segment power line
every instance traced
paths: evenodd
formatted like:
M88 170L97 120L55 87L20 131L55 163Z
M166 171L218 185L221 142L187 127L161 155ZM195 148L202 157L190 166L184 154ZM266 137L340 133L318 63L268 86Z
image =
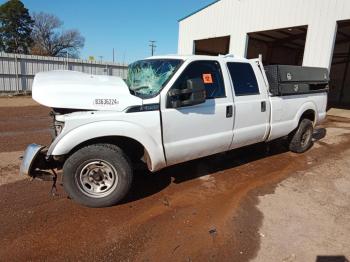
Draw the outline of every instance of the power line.
M151 55L153 56L155 52L155 48L158 46L155 45L156 41L152 40L148 41L150 42L150 45L149 45L151 48Z

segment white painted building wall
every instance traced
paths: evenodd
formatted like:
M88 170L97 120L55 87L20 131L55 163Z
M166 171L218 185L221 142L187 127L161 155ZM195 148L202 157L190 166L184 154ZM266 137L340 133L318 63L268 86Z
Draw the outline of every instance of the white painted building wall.
M350 19L350 0L221 0L206 8L184 19L179 22L179 31L178 54L192 54L194 50L194 40L210 38L230 35L230 52L238 56L245 56L248 43L247 33L261 31L292 27L297 26L308 25L308 29L303 62L303 66L311 66L330 67L336 34L337 21Z

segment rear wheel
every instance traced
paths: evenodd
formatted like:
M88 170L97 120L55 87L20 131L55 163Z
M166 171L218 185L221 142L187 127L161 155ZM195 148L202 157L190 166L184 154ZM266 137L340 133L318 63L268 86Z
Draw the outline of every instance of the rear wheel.
M306 151L311 147L313 143L312 139L313 133L313 122L308 119L303 119L300 123L298 127L294 132L290 134L289 139L289 147L290 151L297 153L302 153Z
M96 144L82 148L71 155L66 161L63 167L63 185L66 191L72 199L81 204L91 207L104 207L116 204L125 197L130 188L132 180L132 169L127 158L120 148L114 145L104 144Z

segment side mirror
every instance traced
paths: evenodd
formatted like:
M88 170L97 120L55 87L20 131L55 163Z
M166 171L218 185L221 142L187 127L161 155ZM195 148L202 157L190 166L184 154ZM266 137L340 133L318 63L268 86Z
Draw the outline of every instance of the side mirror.
M200 104L205 102L206 98L206 92L204 84L202 79L198 78L193 78L195 79L188 79L186 82L186 88L184 89L173 89L168 92L168 96L169 98L168 103L169 107L174 108L176 108L186 106L190 106Z

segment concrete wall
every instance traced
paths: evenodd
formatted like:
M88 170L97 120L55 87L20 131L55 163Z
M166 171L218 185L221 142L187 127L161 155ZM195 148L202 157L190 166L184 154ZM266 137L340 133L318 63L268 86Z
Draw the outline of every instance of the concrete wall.
M246 33L298 26L307 25L308 29L304 54L303 65L310 66L330 67L336 33L336 21L350 19L350 0L222 0L179 22L179 33L178 54L192 54L194 40L231 35L230 49L230 53L244 57L246 53L248 37Z
M83 72L90 74L108 75L119 76L126 79L127 69L127 65L114 63L81 60L79 59L73 59L50 57L37 56L0 53L0 92L21 92L30 91L35 74L39 72L55 70L71 70Z

